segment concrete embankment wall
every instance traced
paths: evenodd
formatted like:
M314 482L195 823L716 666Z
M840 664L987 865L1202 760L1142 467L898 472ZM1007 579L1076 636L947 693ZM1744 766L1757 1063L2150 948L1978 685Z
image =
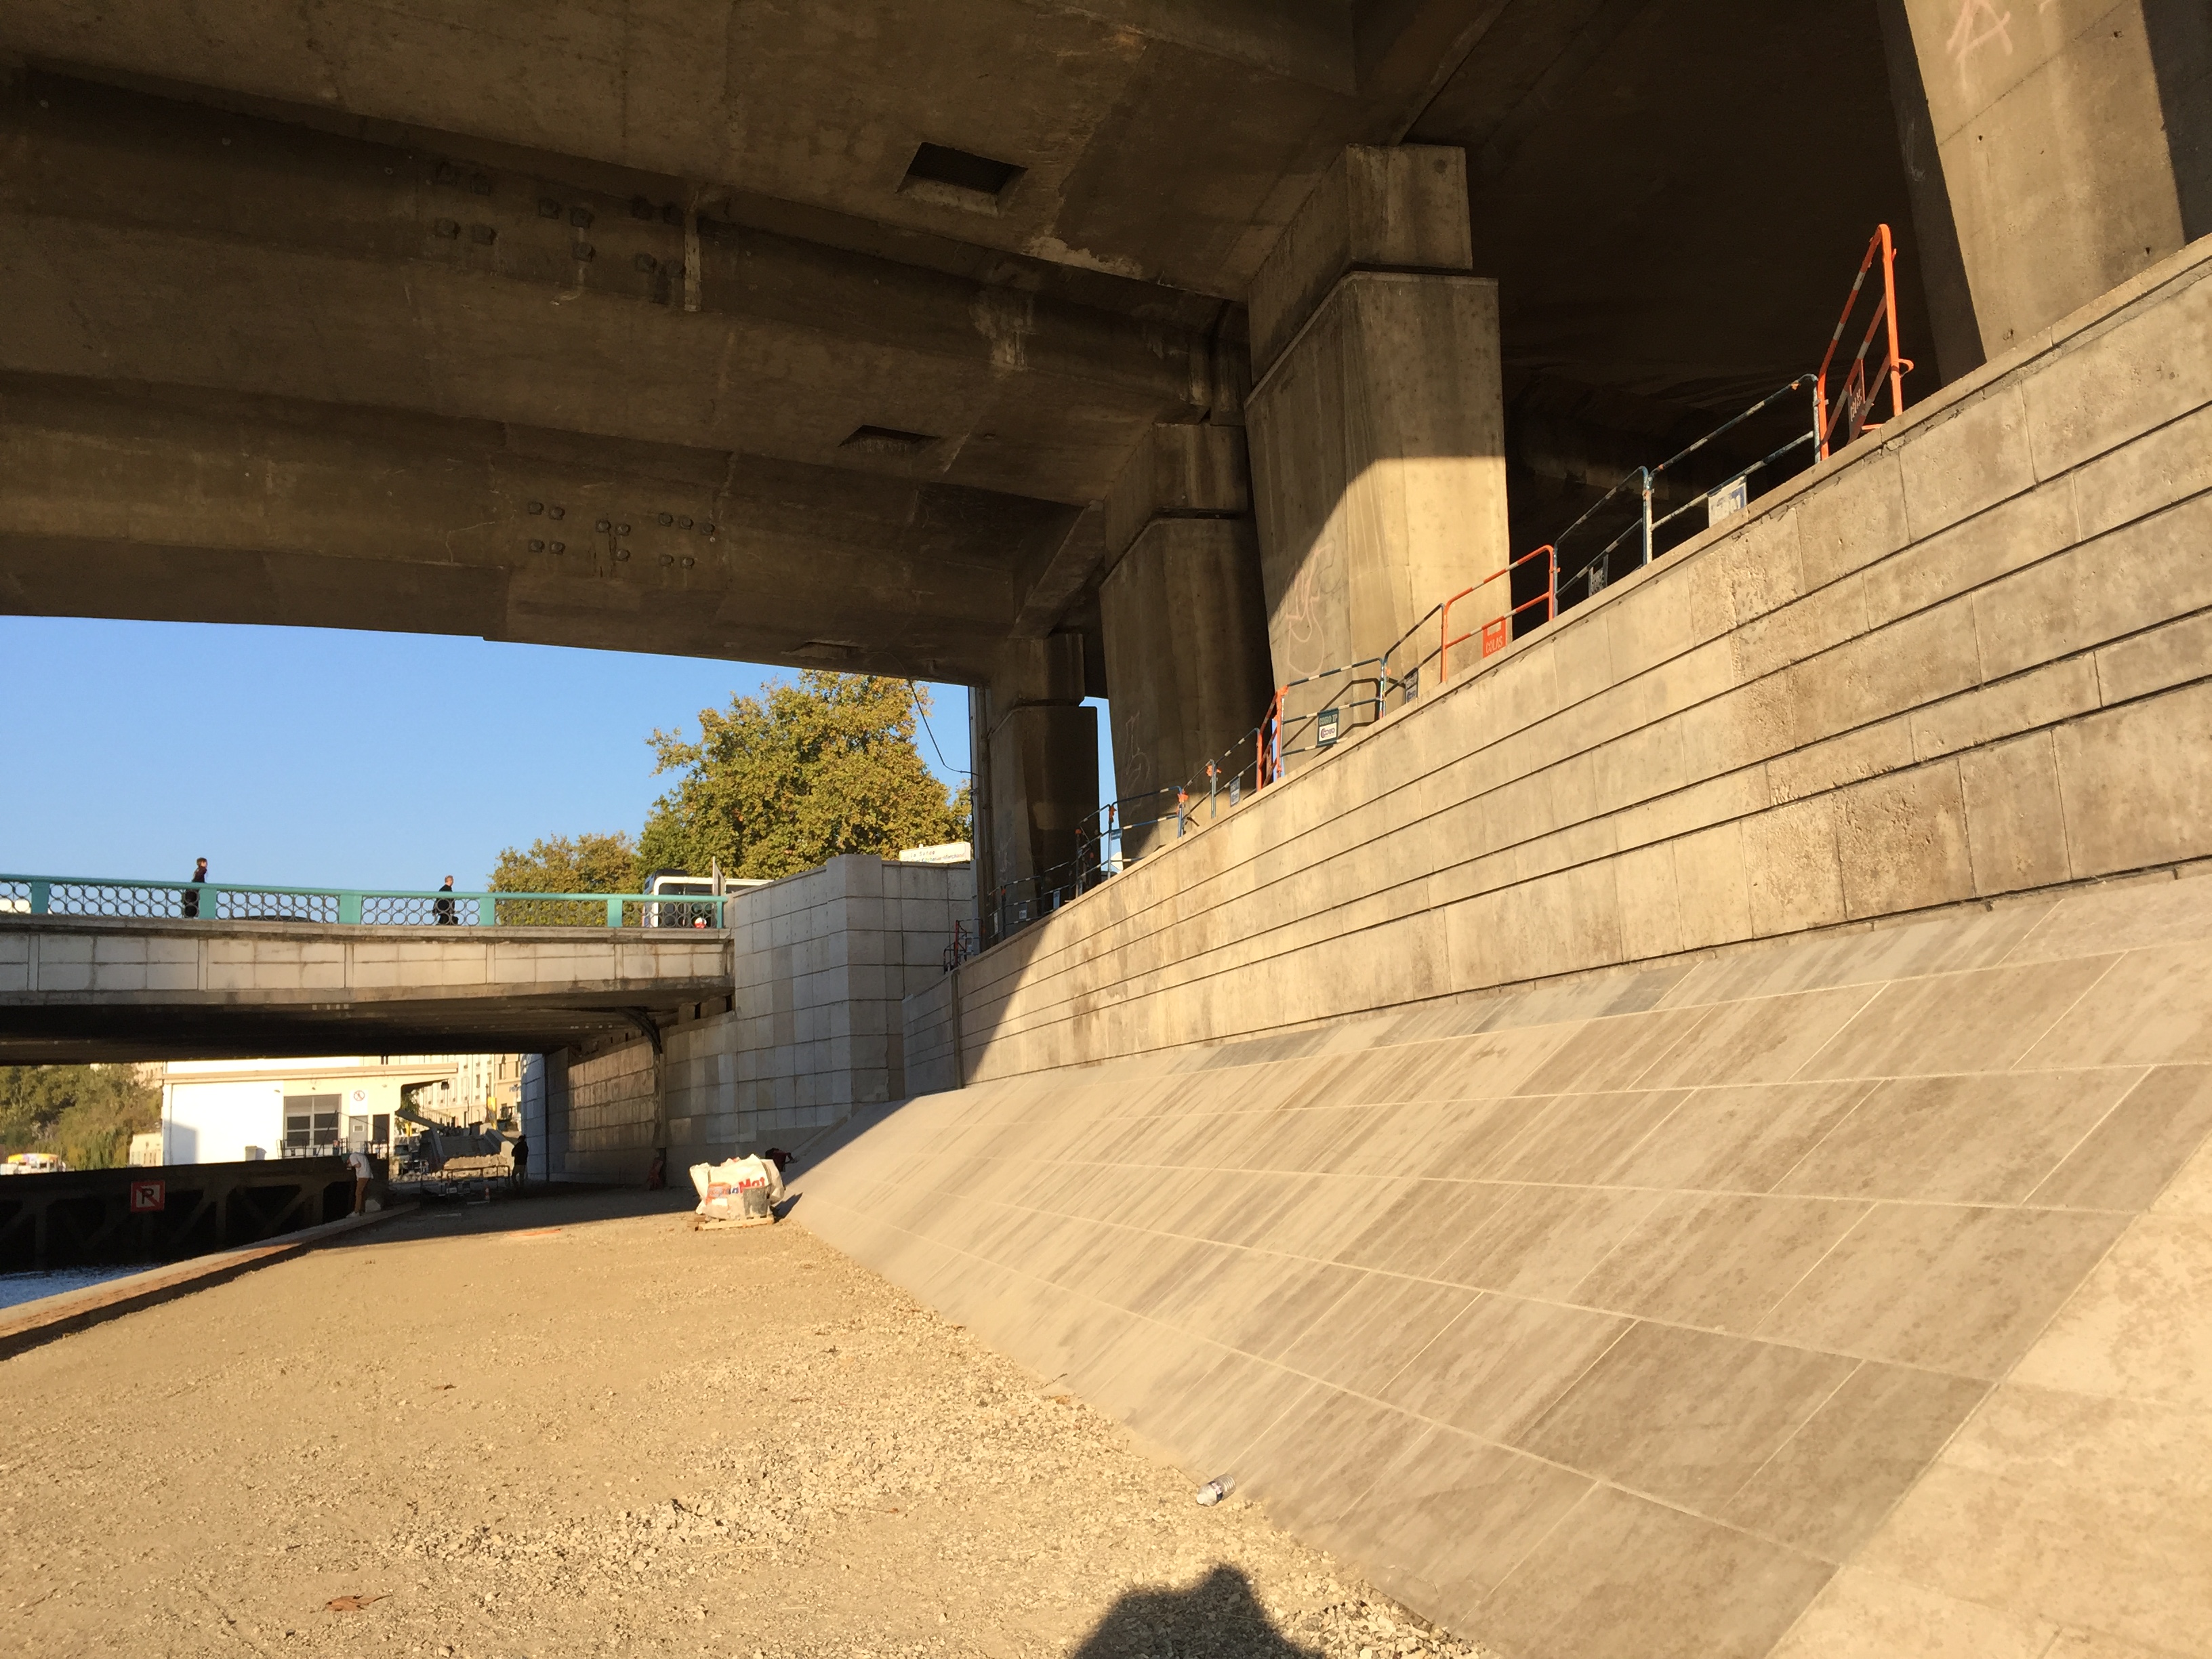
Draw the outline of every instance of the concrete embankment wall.
M973 927L973 877L970 866L908 864L857 854L747 892L732 903L735 980L728 1000L702 1005L663 1033L670 1168L760 1147L842 1121L857 1105L894 1099L906 1092L902 1002L909 991L939 980L956 918ZM550 1156L553 1177L641 1181L656 1145L654 1054L643 1036L554 1064L535 1066L526 1079L526 1127Z
M1230 1470L1278 1515L1428 1613L1517 1659L1906 1659L1960 1655L2117 1659L2212 1652L2212 244L2200 244L1693 544L908 1001L909 1052L969 1085L871 1115L801 1180L805 1223L1158 1441L1198 1477Z
M885 1110L799 1181L803 1223L1033 1367L1123 1419L1200 1477L1232 1471L1252 1498L1421 1611L1516 1659L1728 1659L2203 1654L2212 1610L2212 880L2161 878L1634 969L1247 1042L994 1080Z
M2212 242L2202 242L1599 597L974 962L907 1012L918 1089L1236 1038L1368 1011L2146 868L2212 852Z

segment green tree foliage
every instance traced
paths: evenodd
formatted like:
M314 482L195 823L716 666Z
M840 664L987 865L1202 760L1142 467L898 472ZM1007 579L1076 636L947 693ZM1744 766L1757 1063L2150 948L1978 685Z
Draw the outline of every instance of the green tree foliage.
M700 739L686 743L679 733L653 732L658 771L680 774L676 787L656 803L638 842L638 866L707 872L716 860L727 876L773 878L806 870L842 854L880 854L968 838L969 818L967 789L953 794L927 770L915 745L916 698L928 695L899 679L804 670L795 682L770 682L763 698L735 697L726 711L702 710Z
M510 846L501 852L488 891L604 892L636 891L639 875L636 846L626 830L609 834L584 833L574 838L557 836L534 841L526 853Z
M131 1065L0 1066L0 1154L33 1151L57 1154L74 1168L117 1167L127 1164L131 1136L158 1129L161 1120L161 1087Z
M580 893L638 891L641 877L635 844L627 831L607 834L584 833L574 838L556 836L535 840L526 853L510 846L501 851L487 889L494 892ZM503 925L604 925L605 908L536 901L501 901L496 905L497 919Z

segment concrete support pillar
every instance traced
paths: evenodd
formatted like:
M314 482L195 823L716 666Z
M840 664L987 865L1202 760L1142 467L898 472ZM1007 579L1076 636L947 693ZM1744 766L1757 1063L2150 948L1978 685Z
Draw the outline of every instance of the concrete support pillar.
M1994 357L2212 229L2212 10L2198 0L1904 0L1933 134L1984 350Z
M1453 148L1350 148L1343 153L1294 217L1255 281L1250 302L1255 387L1247 407L1273 672L1279 684L1382 654L1443 599L1503 568L1509 558L1497 284L1473 276L1464 153ZM1336 705L1346 727L1376 717L1374 670L1349 683L1342 678L1292 696L1291 714ZM1455 634L1504 613L1508 583L1500 580L1454 609ZM1393 672L1419 658L1434 644L1424 635L1393 656Z
M1201 777L1209 759L1222 765L1222 788L1254 759L1245 738L1261 720L1272 693L1265 600L1243 429L1231 426L1188 424L1155 427L1119 479L1105 511L1108 568L1099 594L1124 859L1140 857L1172 836L1175 790Z
M987 938L997 937L1048 910L1077 891L1087 863L1095 867L1098 775L1096 714L1083 702L1085 678L1081 635L1060 633L1040 641L1012 641L981 697L986 729L983 769L988 768L989 869L979 900Z

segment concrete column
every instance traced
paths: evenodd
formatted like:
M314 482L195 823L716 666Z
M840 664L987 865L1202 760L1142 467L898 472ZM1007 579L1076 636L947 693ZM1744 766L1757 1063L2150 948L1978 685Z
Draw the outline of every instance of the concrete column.
M1504 568L1509 554L1497 284L1474 276L1463 151L1432 146L1346 149L1297 213L1261 270L1249 300L1255 386L1247 408L1273 673L1279 684L1382 654L1443 599ZM1292 696L1291 714L1341 705L1346 726L1375 718L1372 670L1362 686L1339 679ZM1504 612L1507 583L1501 580L1454 609L1455 634ZM1429 648L1425 634L1400 654L1408 663Z
M1984 350L1994 357L2212 229L2212 11L2198 0L1904 0L1934 137Z
M1085 677L1081 635L1060 633L1040 641L1012 641L984 693L991 865L979 906L987 918L986 936L998 936L1040 915L1077 890L1080 860L1091 842L1098 787L1096 715L1083 702Z
M1200 779L1209 759L1221 763L1225 781L1254 758L1243 739L1261 721L1272 693L1265 600L1243 434L1237 427L1188 424L1156 427L1125 469L1106 507L1108 570L1099 593L1124 858L1141 857L1175 832L1151 821L1172 814L1176 788Z

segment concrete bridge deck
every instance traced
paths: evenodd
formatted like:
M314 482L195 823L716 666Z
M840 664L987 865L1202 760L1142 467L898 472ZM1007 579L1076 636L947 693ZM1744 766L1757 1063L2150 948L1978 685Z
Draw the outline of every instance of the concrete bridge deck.
M8 1064L341 1052L442 1052L465 1047L536 1052L635 1028L635 1017L669 1020L687 1006L731 995L734 945L726 931L537 927L342 926L262 921L156 921L20 915L0 918L0 1061Z

